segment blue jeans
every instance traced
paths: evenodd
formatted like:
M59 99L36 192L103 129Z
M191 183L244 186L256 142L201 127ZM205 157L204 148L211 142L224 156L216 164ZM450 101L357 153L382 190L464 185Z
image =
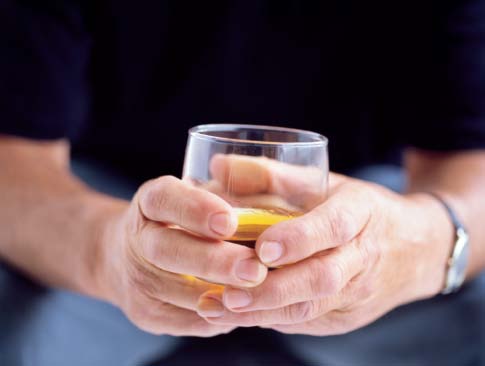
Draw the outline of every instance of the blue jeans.
M230 334L209 339L183 338L150 335L139 330L130 323L119 310L108 304L66 291L49 289L34 283L7 266L0 263L0 365L79 366L192 365L273 365L391 366L410 365L467 365L472 366L485 365L485 275L481 276L469 283L458 294L437 297L400 307L369 326L344 335L328 337L290 336L254 328L237 330ZM78 162L73 166L78 175L99 190L121 197L129 197L137 187L131 182L91 163ZM378 182L399 191L402 184L402 174L399 169L388 167L370 167L354 173L362 178Z

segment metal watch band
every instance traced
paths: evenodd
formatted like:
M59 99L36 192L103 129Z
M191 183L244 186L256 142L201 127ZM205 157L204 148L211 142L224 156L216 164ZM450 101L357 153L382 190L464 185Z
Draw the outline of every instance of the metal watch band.
M465 279L466 271L466 266L468 261L469 247L468 249L469 239L468 232L458 218L454 211L447 203L444 199L434 192L429 192L435 199L441 203L446 210L453 225L455 230L455 242L450 256L448 260L447 270L445 284L441 294L446 295L458 291L461 287Z

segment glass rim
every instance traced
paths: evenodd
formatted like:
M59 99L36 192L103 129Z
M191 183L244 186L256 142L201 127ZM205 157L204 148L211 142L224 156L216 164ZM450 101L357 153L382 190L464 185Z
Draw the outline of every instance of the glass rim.
M222 124L203 124L192 127L188 130L189 136L203 139L214 142L265 146L263 145L280 146L322 146L326 147L328 144L328 138L323 135L316 132L300 129L274 126L236 123L237 124L226 123ZM313 137L315 140L306 142L298 141L292 142L251 140L235 138L216 136L209 135L203 132L212 132L219 131L221 132L233 130L237 128L244 128L256 130L266 130L285 133L301 134Z

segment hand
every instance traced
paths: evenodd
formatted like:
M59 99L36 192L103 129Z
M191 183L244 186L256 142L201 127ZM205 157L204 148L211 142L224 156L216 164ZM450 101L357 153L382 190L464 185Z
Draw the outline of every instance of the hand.
M323 171L313 166L302 166L285 163L265 157L256 157L233 154L227 155L215 154L211 160L210 169L213 179L206 188L223 197L229 202L241 203L249 207L268 207L274 206L292 211L310 210L323 201L325 197L327 183ZM229 191L234 196L230 197L224 193Z
M97 268L99 281L108 300L119 306L131 321L143 330L157 334L209 336L227 332L233 329L233 325L212 325L195 313L200 294L223 288L211 283L226 284L243 288L257 285L263 281L268 269L260 263L253 249L227 242L221 239L232 236L237 226L237 220L228 203L213 194L191 186L173 177L166 176L146 183L139 189L130 206L111 219L105 227L101 239L101 252Z
M256 250L261 260L269 266L279 268L270 272L262 285L249 289L241 289L235 286L212 290L203 295L219 301L219 314L207 314L203 305L197 311L213 324L226 325L268 327L286 333L299 333L319 336L345 333L368 324L399 305L416 300L430 297L438 293L443 285L447 258L451 250L452 230L444 209L433 198L423 194L404 196L396 194L377 185L331 174L329 197L325 202L303 216L270 227L257 239Z

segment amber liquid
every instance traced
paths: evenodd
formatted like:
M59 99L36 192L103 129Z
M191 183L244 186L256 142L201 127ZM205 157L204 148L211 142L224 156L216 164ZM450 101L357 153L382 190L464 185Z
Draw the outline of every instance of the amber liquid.
M301 212L292 212L277 208L272 208L268 209L264 208L234 208L238 216L238 227L236 233L228 241L254 248L257 239L261 233L269 227L280 222L294 218L301 215Z

